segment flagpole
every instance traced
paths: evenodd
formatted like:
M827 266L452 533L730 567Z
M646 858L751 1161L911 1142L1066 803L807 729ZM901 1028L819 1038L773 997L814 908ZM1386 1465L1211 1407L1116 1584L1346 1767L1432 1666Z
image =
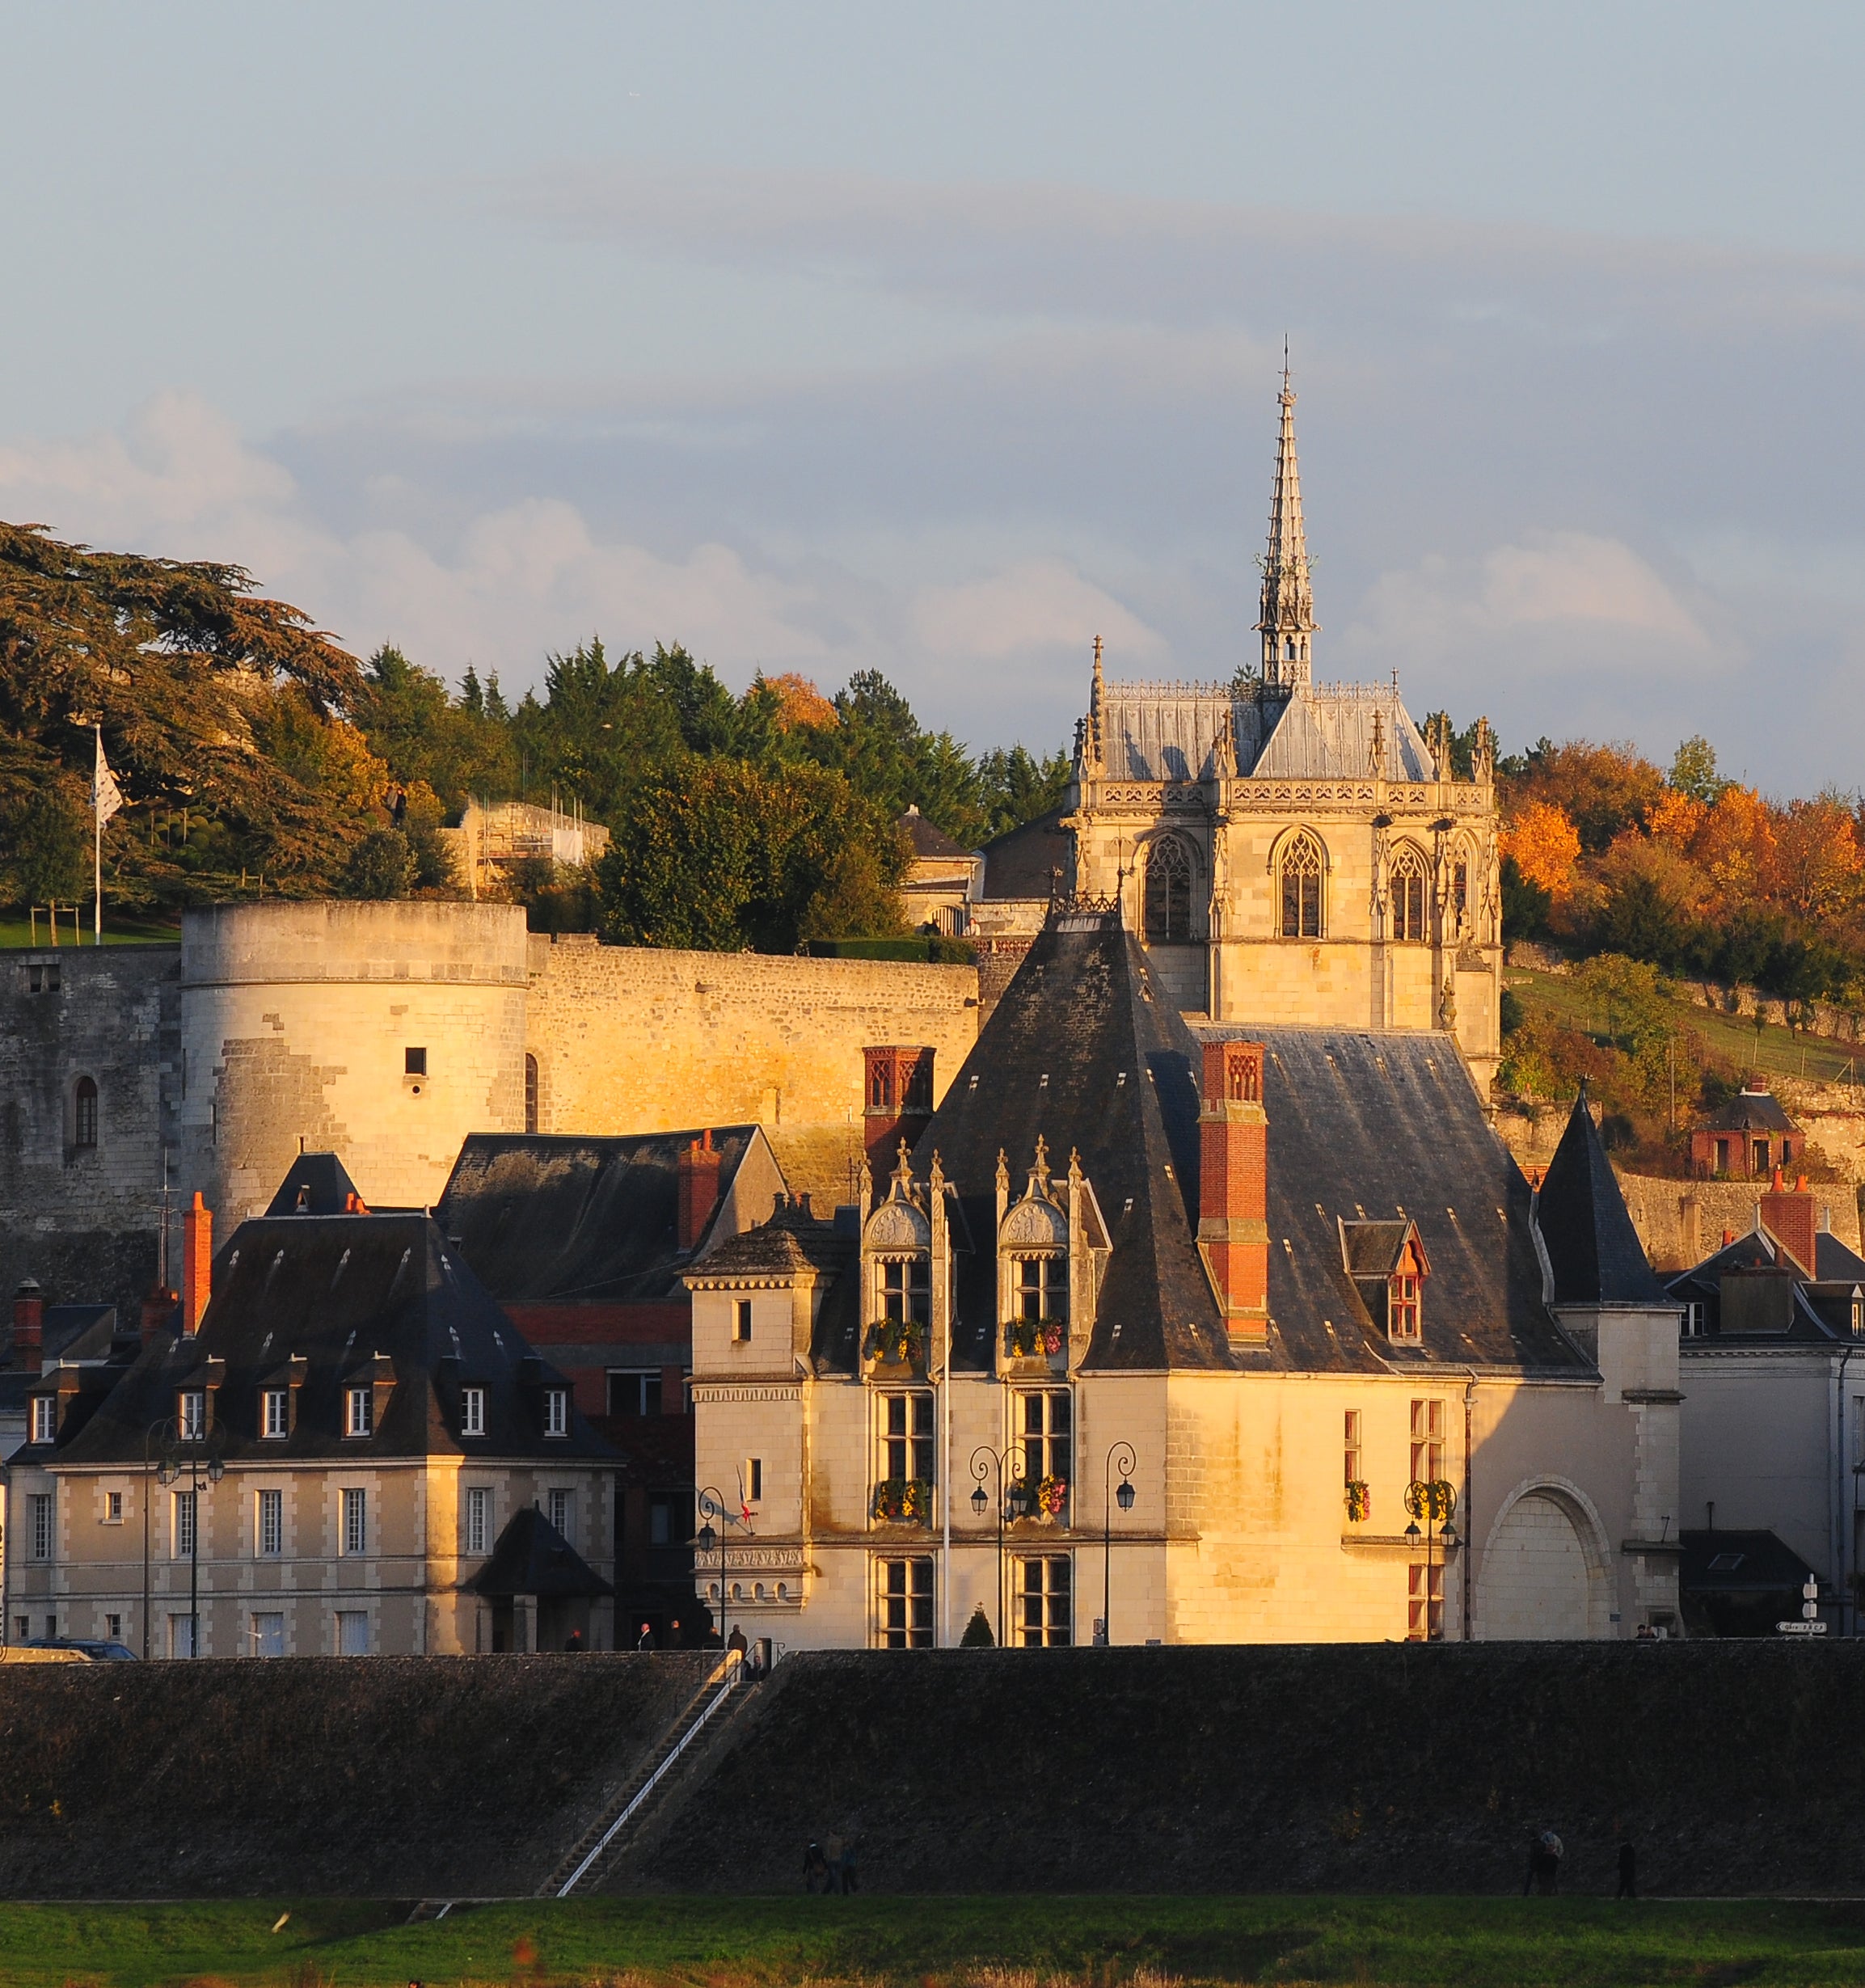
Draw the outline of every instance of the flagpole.
M101 891L102 773L103 763L100 723L95 727L96 740L96 760L94 770L93 796L94 821L94 943L101 946Z

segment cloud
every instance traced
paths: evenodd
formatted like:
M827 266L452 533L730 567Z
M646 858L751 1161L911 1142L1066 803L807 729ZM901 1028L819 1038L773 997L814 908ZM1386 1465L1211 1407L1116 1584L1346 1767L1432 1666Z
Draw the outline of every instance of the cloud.
M1141 661L1163 652L1162 639L1103 590L1089 582L1065 561L1052 559L1022 561L985 579L921 589L911 601L910 621L921 644L934 652L998 662L1053 648L1065 649L1079 656L1099 634L1107 639L1112 650Z

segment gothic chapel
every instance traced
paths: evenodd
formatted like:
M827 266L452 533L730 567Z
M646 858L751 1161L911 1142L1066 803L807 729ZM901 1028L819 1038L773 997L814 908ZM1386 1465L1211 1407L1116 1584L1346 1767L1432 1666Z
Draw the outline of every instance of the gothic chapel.
M1452 1032L1485 1092L1500 1055L1500 887L1492 734L1480 720L1470 779L1454 778L1448 732L1421 733L1391 685L1316 684L1312 676L1315 618L1294 434L1294 394L1285 369L1261 595L1261 669L1226 682L1108 681L1097 640L1090 711L1079 724L1069 815L1076 894L1121 902L1126 920L1180 1008L1218 1022Z

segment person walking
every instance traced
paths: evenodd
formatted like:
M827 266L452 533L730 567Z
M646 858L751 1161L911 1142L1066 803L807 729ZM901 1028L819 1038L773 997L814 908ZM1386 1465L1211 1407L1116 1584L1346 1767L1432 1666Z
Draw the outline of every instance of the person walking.
M838 1832L832 1832L824 1839L822 1847L825 1854L829 1879L828 1889L831 1894L839 1894L842 1891L843 1860L846 1841Z
M806 1895L816 1895L819 1884L825 1896L831 1888L829 1868L821 1843L812 1838L807 1845L804 1863L804 1872Z

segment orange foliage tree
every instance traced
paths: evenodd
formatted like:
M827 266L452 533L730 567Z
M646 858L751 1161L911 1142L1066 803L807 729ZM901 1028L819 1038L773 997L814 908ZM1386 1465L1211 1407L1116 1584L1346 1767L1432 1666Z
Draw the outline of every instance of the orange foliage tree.
M1578 831L1563 808L1551 801L1531 800L1516 809L1503 831L1500 845L1504 855L1513 859L1524 880L1546 891L1558 902L1571 893L1581 845Z

